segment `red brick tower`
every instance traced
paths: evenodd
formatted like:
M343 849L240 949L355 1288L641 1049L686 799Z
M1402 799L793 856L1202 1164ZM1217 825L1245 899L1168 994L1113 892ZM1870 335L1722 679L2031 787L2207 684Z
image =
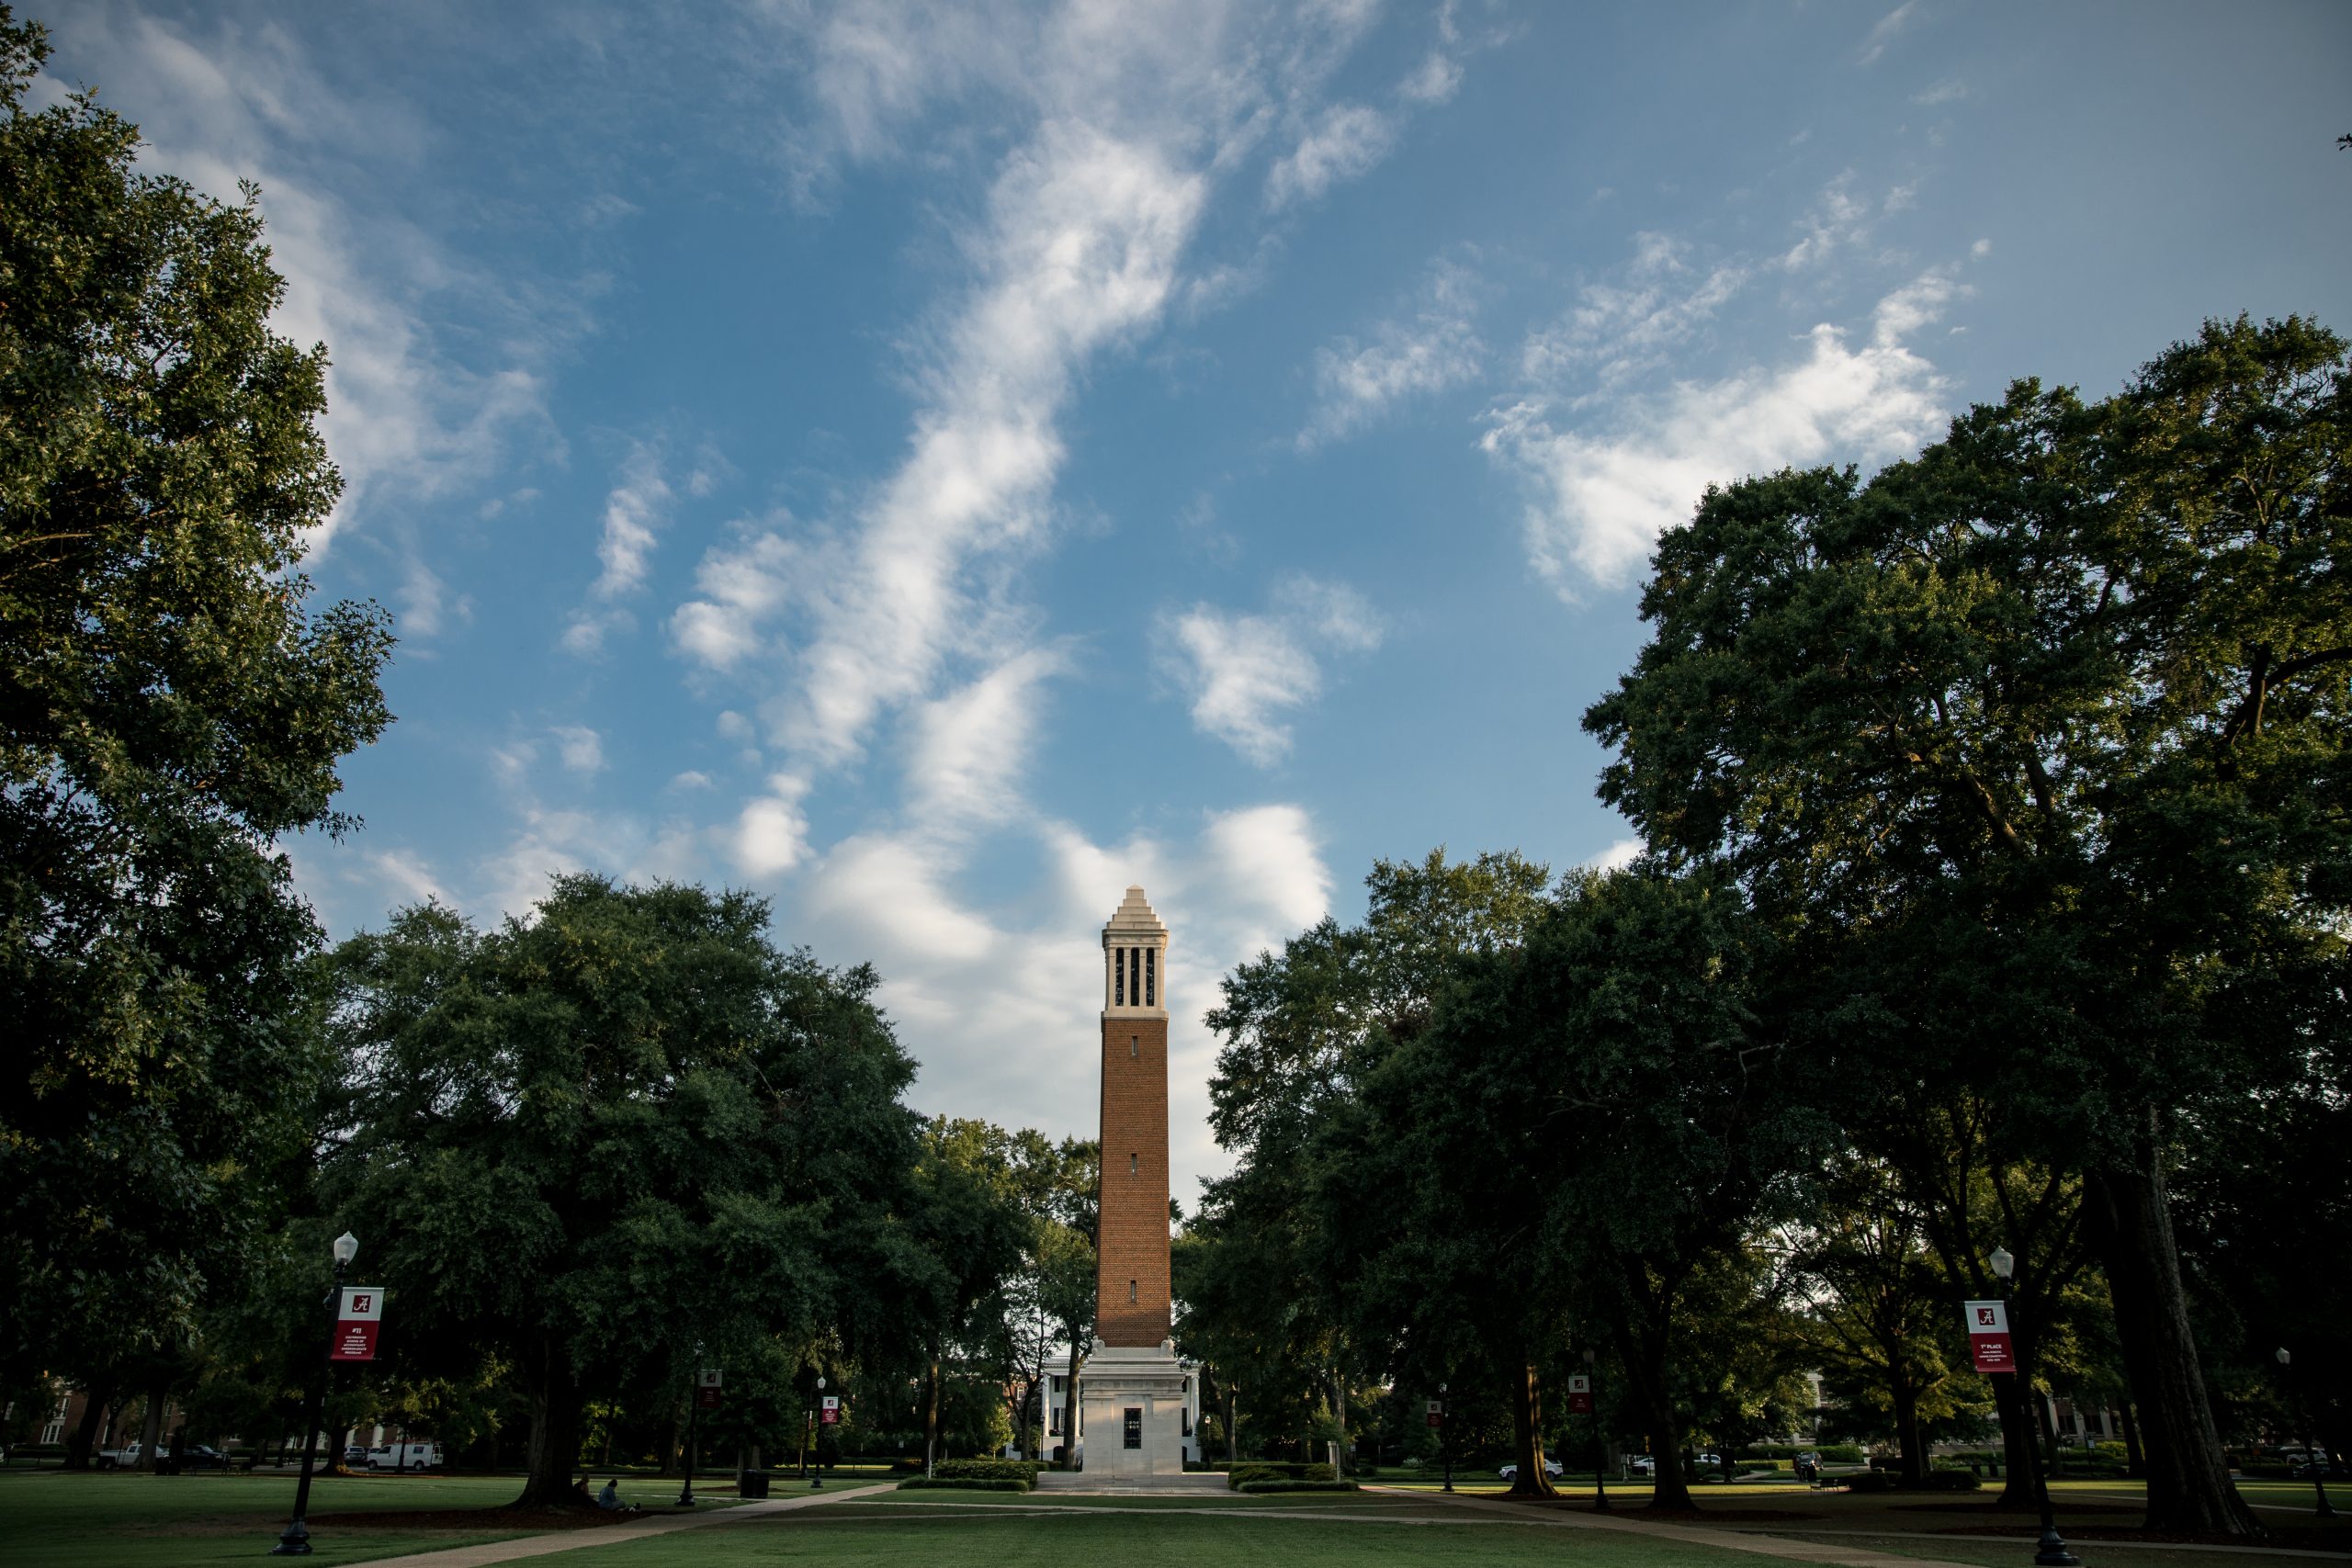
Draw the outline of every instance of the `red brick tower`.
M1101 1140L1097 1337L1106 1347L1158 1349L1170 1334L1168 1014L1165 1000L1167 931L1137 886L1131 886L1103 931L1105 993L1102 1018Z

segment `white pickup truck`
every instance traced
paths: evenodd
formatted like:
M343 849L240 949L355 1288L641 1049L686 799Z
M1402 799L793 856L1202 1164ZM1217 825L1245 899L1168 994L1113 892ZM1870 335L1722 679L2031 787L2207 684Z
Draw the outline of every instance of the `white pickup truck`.
M438 1468L443 1464L442 1448L437 1442L410 1441L374 1447L368 1450L366 1463L368 1470L417 1471Z

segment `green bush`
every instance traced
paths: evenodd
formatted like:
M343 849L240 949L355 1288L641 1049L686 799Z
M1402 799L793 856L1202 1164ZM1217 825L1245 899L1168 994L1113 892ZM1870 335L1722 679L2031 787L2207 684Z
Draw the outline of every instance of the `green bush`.
M1982 1483L1973 1470L1941 1468L1930 1470L1924 1479L1923 1489L1934 1491L1970 1492L1978 1490Z
M1330 1480L1286 1479L1267 1479L1244 1483L1237 1489L1246 1494L1258 1495L1283 1493L1350 1493L1361 1490L1354 1482ZM1329 1465L1310 1468L1329 1469Z
M933 1466L933 1475L940 1479L992 1480L1016 1480L1032 1483L1042 1466L1036 1461L997 1459L940 1461Z
M915 1476L899 1483L898 1489L926 1489L990 1491L1025 1493L1031 1490L1031 1483L1027 1479L1004 1477L928 1477Z
M1229 1489L1240 1490L1252 1482L1272 1481L1298 1481L1329 1483L1337 1479L1333 1467L1327 1463L1307 1463L1275 1461L1250 1461L1233 1466L1227 1472Z

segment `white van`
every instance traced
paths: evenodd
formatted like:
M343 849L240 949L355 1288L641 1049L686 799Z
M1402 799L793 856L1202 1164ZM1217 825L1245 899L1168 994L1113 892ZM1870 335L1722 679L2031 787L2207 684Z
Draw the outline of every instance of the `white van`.
M441 1446L436 1442L412 1441L374 1447L368 1451L367 1468L370 1470L417 1471L439 1468L443 1462Z

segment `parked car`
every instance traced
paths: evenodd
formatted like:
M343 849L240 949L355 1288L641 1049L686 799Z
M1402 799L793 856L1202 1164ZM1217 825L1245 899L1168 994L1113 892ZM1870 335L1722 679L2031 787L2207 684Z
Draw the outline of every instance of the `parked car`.
M1565 1474L1564 1467L1561 1462L1547 1456L1543 1464L1547 1477L1554 1479L1561 1478ZM1501 1479L1515 1483L1520 1469L1514 1462L1502 1467L1498 1472Z
M2323 1461L2311 1461L2293 1466L2290 1471L2291 1478L2299 1480L2341 1480L2352 1477L2352 1473L2341 1465L2331 1465Z
M352 1443L345 1446L343 1457L344 1463L349 1466L365 1466L368 1461L370 1450L367 1444Z
M96 1467L103 1471L134 1468L138 1464L142 1445L132 1443L117 1450L102 1450L96 1456Z
M1645 1454L1626 1455L1625 1464L1629 1472L1641 1475L1655 1475L1656 1462L1653 1456Z
M178 1462L184 1470L217 1469L224 1470L229 1467L229 1458L225 1453L208 1445L189 1444L183 1447Z
M369 1470L420 1471L439 1467L443 1463L440 1444L434 1442L402 1442L377 1447L368 1450L366 1464Z

